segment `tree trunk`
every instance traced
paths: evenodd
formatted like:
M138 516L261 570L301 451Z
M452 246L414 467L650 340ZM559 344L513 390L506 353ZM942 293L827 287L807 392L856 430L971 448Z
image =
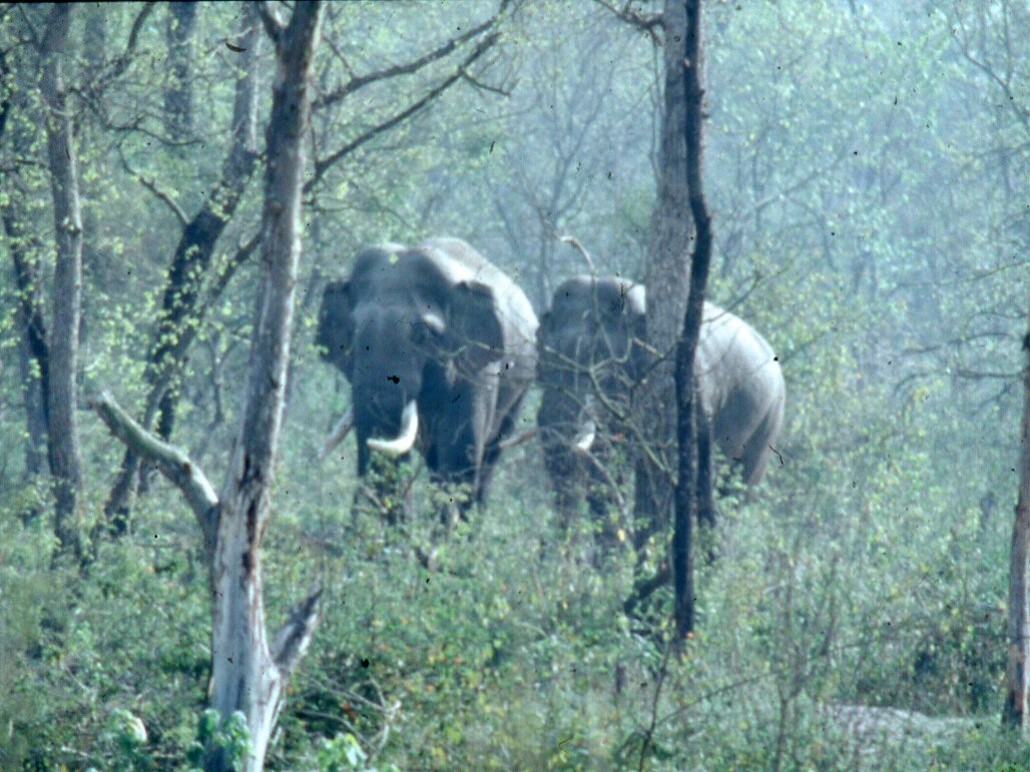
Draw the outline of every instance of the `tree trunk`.
M14 181L9 188L11 194L6 198L1 214L9 254L12 258L18 301L17 321L20 330L19 357L19 370L26 412L26 426L28 433L26 444L26 472L31 475L50 471L45 454L49 420L46 396L49 392L49 350L46 339L41 280L39 268L40 246L32 234L25 229L26 213L21 211L20 202L24 194L18 182Z
M652 452L638 454L635 517L638 533L649 533L667 526L671 519L672 506L675 415L674 354L686 307L688 272L687 258L692 230L689 211L684 133L684 71L686 12L683 0L666 0L663 13L665 78L664 87L664 107L660 127L658 198L651 225L651 240L646 267L647 307L647 340L659 358L641 389L637 413L638 424L652 445Z
M257 65L261 38L260 25L253 4L244 4L240 44L239 74L236 87L230 149L223 164L220 180L193 220L184 228L174 254L162 300L162 309L150 354L147 376L150 387L144 412L143 426L150 428L158 417L160 437L171 437L178 398L175 382L196 335L204 308L200 305L202 283L209 269L216 244L238 207L254 169L256 157ZM139 457L129 447L105 507L105 517L112 533L119 535L127 532L130 501L139 468Z
M1019 468L1019 488L1011 545L1008 611L1009 621L1009 647L1006 692L1003 715L1003 723L1022 729L1026 722L1028 683L1027 663L1030 652L1030 611L1028 607L1028 553L1030 549L1030 323L1023 341L1024 367L1022 375L1024 400L1021 428Z
M43 251L33 229L26 227L32 217L24 208L29 198L16 164L6 172L5 183L7 194L0 203L0 218L13 268L17 293L18 369L26 415L25 470L27 479L39 474L50 474L47 452L49 373L49 354L44 317L43 284L40 267ZM33 153L31 132L36 128L23 114L27 92L26 84L14 91L14 77L5 54L0 51L0 76L13 87L3 95L0 105L0 140L18 157L24 158ZM40 515L39 508L34 504L22 517L27 520Z
M683 35L685 49L680 61L685 73L682 92L685 106L683 126L686 152L686 184L696 235L690 270L690 290L680 338L676 350L676 385L678 457L674 525L671 557L674 593L674 620L678 644L694 629L693 565L691 556L693 520L697 503L696 496L703 486L698 473L699 442L697 429L707 432L707 426L698 426L702 421L695 422L696 376L694 371L695 357L702 320L704 298L711 260L711 223L703 195L702 176L702 109L703 91L701 87L701 0L686 0L686 25ZM680 33L666 26L666 34L673 33L673 40Z
M246 769L260 769L282 704L289 672L309 637L297 638L292 629L271 648L267 639L264 615L260 547L269 521L271 488L283 415L301 229L301 191L304 167L303 140L310 112L311 68L322 11L320 3L297 3L288 27L282 28L266 8L261 13L276 43L277 70L273 90L273 105L266 133L266 169L261 260L264 273L258 301L257 323L251 351L242 424L223 491L212 573L214 598L213 617L211 704L226 720L235 710L245 713L252 741ZM208 768L221 768L225 761L219 749L208 755Z
M167 20L166 35L168 54L167 78L164 96L165 127L170 139L181 142L191 138L193 129L193 98L191 64L193 53L193 42L198 6L196 2L174 2L167 5Z
M82 284L82 230L75 151L62 70L61 57L66 47L71 15L71 5L56 4L48 14L41 49L41 66L40 86L46 111L45 121L54 215L56 254L53 299L54 309L49 341L50 373L48 395L49 424L48 441L49 459L54 481L55 507L54 530L62 550L72 550L77 558L82 556L77 521L78 497L82 482L82 476L76 412L76 375Z
M108 10L101 7L93 6L85 9L85 22L83 36L83 56L86 69L85 77L91 80L99 73L106 57L108 47L107 32L107 16Z

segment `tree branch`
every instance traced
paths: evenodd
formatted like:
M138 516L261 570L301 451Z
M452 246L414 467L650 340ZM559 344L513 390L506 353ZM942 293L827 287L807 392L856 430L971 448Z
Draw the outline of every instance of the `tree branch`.
M422 69L429 64L445 57L451 53L460 45L484 32L497 23L498 16L494 16L461 36L453 38L443 45L419 58L407 63L385 68L365 75L352 77L346 84L319 98L313 104L314 111L337 103L360 89L377 81L414 73Z
M284 678L288 676L307 650L319 618L319 603L323 590L317 584L309 593L308 597L292 611L288 620L276 635L272 650L272 657Z
M366 131L324 159L316 160L314 174L305 184L303 190L305 194L311 191L329 169L343 158L378 135L387 131L421 110L440 96L456 82L463 78L465 69L471 65L499 40L500 34L495 32L482 40L449 77L409 107L380 124Z
M633 8L630 0L620 9L604 0L595 0L595 2L609 11L621 20L648 33L655 45L661 45L662 42L657 30L664 29L664 21L661 13L644 14Z
M200 468L180 449L162 441L146 430L126 413L106 390L91 400L90 405L109 428L112 434L141 456L153 462L162 473L181 490L194 512L206 539L217 521L216 513L219 506L219 499L214 489Z
M167 193L158 188L156 181L146 179L142 173L135 171L124 157L119 146L118 151L123 169L169 208L177 219L181 227L184 228L189 224L189 217L174 199Z
M147 2L140 11L133 23L125 49L114 62L110 73L102 79L100 88L93 91L101 91L113 81L120 77L128 67L131 61L131 57L137 47L139 35L145 22L156 6L154 2Z
M261 2L256 5L257 12L266 32L277 48L279 47L285 26L276 13L270 2Z

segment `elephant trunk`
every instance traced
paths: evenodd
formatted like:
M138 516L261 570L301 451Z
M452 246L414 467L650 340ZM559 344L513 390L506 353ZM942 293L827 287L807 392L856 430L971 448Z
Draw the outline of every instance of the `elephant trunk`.
M393 439L369 438L366 443L370 449L381 452L394 457L403 455L411 451L417 435L419 425L416 401L410 400L405 407L401 419L401 426L398 436Z

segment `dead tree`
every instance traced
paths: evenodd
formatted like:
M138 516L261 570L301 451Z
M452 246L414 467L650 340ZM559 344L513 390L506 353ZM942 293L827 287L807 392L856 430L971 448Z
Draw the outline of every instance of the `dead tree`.
M245 715L251 742L244 769L260 770L283 703L289 676L308 646L317 618L319 590L312 591L273 639L266 632L260 549L271 515L271 495L285 404L285 392L301 234L301 191L305 160L303 138L310 114L312 61L324 7L319 3L298 3L286 26L265 5L260 8L262 23L275 44L276 68L271 113L266 132L266 168L261 245L262 280L257 299L256 327L252 341L241 424L221 493L217 494L200 469L181 452L140 427L105 394L95 401L96 410L115 434L138 453L155 462L160 470L181 489L201 526L208 560L212 598L212 657L210 703L226 722L235 711ZM205 768L224 769L230 765L223 748L208 747Z
M1028 606L1028 554L1030 550L1030 322L1023 341L1024 365L1022 376L1024 400L1021 427L1019 469L1019 489L1011 543L1008 612L1009 648L1003 723L1021 729L1025 726L1029 677L1027 667L1030 650L1030 610Z

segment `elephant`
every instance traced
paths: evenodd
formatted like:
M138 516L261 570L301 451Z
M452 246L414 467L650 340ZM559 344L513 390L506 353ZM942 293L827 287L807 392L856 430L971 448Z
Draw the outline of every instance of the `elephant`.
M586 499L593 515L604 523L605 541L610 541L613 524L608 516L610 496L619 494L628 450L629 424L633 388L643 375L648 360L641 344L645 336L645 289L624 279L578 276L568 279L555 290L550 310L542 315L538 336L538 380L543 390L536 422L544 454L544 464L556 498L556 507L566 527L570 526L585 482Z
M535 376L537 318L525 294L508 276L459 238L433 238L411 248L389 243L365 249L356 256L348 278L329 282L323 292L315 338L325 360L342 371L352 388L352 407L330 441L339 442L352 425L357 433L357 472L366 476L374 451L386 457L405 457L414 449L421 453L432 478L438 482L469 485L472 502L481 503L504 439L513 430L520 405Z
M556 289L550 310L542 316L538 336L538 375L543 391L537 422L543 445L545 465L553 487L558 511L569 522L585 479L589 481L587 499L593 515L607 517L612 490L618 490L610 470L613 453L633 436L629 422L634 389L654 359L645 344L646 288L622 278L579 276L567 280ZM710 437L739 468L749 489L761 482L783 425L785 390L782 372L772 348L751 326L733 314L706 301L695 363L704 439Z

